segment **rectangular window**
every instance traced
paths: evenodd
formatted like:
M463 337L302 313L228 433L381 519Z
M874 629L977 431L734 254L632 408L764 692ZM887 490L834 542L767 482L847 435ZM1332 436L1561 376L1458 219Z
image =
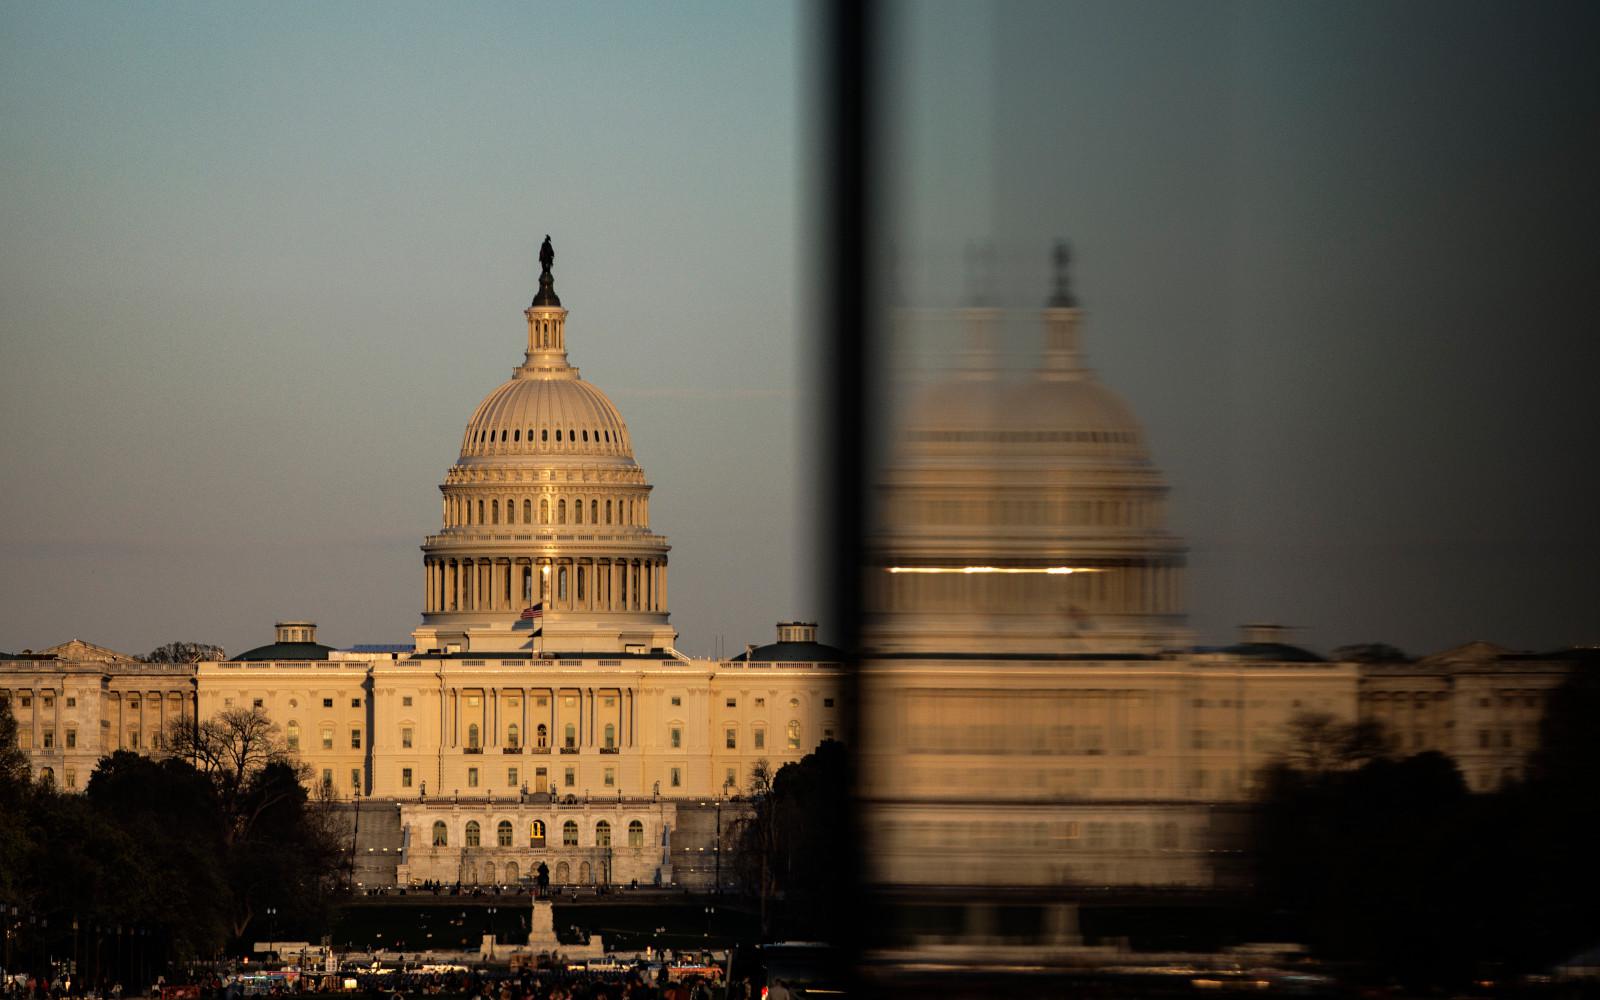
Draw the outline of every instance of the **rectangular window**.
M412 727L402 727L401 732L401 746L408 749L413 747L413 731Z
M44 749L50 749L54 747L54 729L44 729L42 732L42 745Z
M129 747L136 750L140 748L140 734L137 728L129 730Z
M470 695L466 697L466 702L469 707L479 707L481 702L481 697L477 695Z
M77 733L75 729L68 728L65 733L66 747L70 749L77 747Z
M673 695L670 699L670 704L673 706L681 706L681 696ZM26 698L23 703L26 705Z
M403 707L413 707L413 696L408 695L402 697L402 703Z
M507 785L513 789L519 786L518 768L512 767L507 769Z
M611 767L604 768L603 781L604 786L608 788L614 788L616 783L615 774L615 768Z
M670 770L670 787L681 787L681 769L678 767L672 767Z
M758 750L765 748L765 730L762 728L756 728L753 732L754 748Z
M724 787L729 788L737 788L737 776L735 768L727 768L725 774L725 778Z
M725 730L725 744L727 749L737 749L737 734L735 728L729 728Z
M823 699L823 703L825 708L830 708L834 707L834 699L830 697Z
M682 744L682 732L680 728L676 727L672 727L669 734L670 738L670 746L673 748L680 748Z
M353 790L359 790L361 786L361 769L352 769L350 773L351 781L351 786Z
M252 701L252 707L256 709L262 709L264 706L264 699L257 698Z
M43 708L54 708L54 697L46 694L43 698Z
M71 708L75 708L78 700L74 697L68 697L66 700L66 707Z
M324 768L321 775L322 783L325 788L331 788L333 784L333 773L331 768Z
M737 697L727 697L725 700L726 707L731 708L737 707Z
M358 698L351 698L351 708L361 708L361 700L358 696Z
M31 727L19 727L17 737L17 746L21 749L32 749L32 732Z
M413 773L412 768L407 767L401 769L401 784L403 788L408 788L412 787L413 777Z
M564 786L570 788L574 788L576 784L575 773L575 768L567 767L564 771Z
M765 707L766 701L765 697L758 696L754 700L755 707L760 708Z
M29 708L32 704L32 700L31 696L22 696L20 699L20 704L22 708Z
M66 782L66 787L70 789L77 789L77 774L75 769L69 769L65 770Z
M470 788L475 788L479 786L479 770L475 766L467 769L467 786Z
M333 749L333 730L330 728L321 730L321 743L322 749L329 750Z
M824 728L822 731L823 740L830 740L834 739L834 730L831 728Z
M352 749L360 749L362 740L361 730L353 728L350 732L350 744Z
M616 705L616 698L613 696L608 696L603 699L603 707L610 708L614 708Z

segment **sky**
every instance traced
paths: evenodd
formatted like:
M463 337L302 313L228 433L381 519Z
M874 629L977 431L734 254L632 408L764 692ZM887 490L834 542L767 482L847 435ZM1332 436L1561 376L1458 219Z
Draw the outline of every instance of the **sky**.
M690 654L768 640L773 621L819 615L822 389L817 327L816 44L805 6L775 4L63 4L0 8L0 649L40 648L75 636L137 654L177 638L243 649L269 640L275 618L312 617L328 643L404 642L420 618L422 537L439 525L438 488L474 406L520 362L539 239L551 233L572 361L619 405L654 493L653 525L672 540L672 618ZM1190 620L1203 641L1226 641L1247 620L1289 624L1313 648L1382 640L1422 653L1477 638L1535 650L1600 640L1600 532L1587 475L1600 443L1592 400L1600 63L1592 5L1488 3L949 3L907 4L891 33L884 227L906 295L920 304L959 305L963 245L993 243L1012 359L1022 365L1036 335L1025 315L1045 298L1050 241L1071 239L1091 363L1134 406L1172 490L1172 527L1188 541Z

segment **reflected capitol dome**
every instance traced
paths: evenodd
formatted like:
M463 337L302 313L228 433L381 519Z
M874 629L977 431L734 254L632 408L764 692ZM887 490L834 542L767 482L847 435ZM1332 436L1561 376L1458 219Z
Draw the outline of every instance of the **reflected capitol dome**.
M1003 311L979 306L960 311L968 348L963 370L922 389L911 405L880 492L880 516L872 550L875 584L867 630L874 652L1151 653L1187 643L1181 593L1185 546L1166 529L1166 483L1149 456L1142 428L1128 405L1087 367L1078 346L1082 313L1067 286L1065 249L1058 250L1056 291L1042 312L1043 348L1039 366L1022 380L1003 380L993 366L993 342Z

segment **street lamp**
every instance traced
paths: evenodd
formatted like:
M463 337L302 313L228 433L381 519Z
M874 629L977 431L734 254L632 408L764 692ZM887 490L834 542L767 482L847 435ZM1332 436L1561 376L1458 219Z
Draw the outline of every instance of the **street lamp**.
M277 907L269 907L265 910L269 918L269 932L270 936L268 944L268 954L275 953L275 919L278 912Z

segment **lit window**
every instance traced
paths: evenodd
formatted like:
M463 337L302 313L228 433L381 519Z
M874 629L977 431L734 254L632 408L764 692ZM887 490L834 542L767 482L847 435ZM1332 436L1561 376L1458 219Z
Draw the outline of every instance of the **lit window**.
M544 847L546 838L546 828L543 820L533 820L530 824L529 847Z
M787 732L787 744L789 749L800 749L800 723L796 720L792 720L788 723Z
M300 727L298 721L291 721L287 724L286 731L287 749L292 752L298 752L300 748Z

